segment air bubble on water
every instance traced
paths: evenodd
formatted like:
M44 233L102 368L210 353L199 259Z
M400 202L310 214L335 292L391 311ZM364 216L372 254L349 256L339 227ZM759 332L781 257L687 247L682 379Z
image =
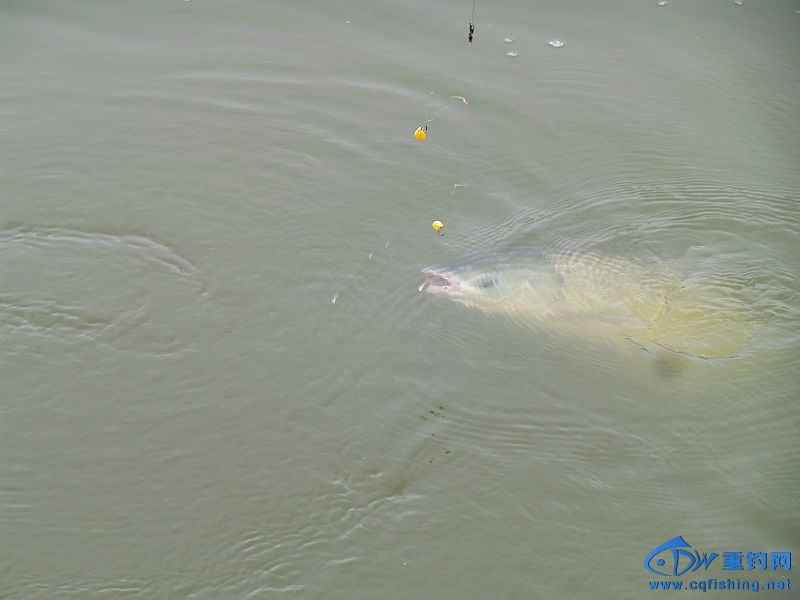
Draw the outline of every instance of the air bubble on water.
M335 304L337 300L338 296L338 292L337 294L333 294L335 295L331 298L331 304Z
M512 38L508 37L506 37L505 39L504 37L504 42L508 44L513 43L514 40Z
M516 51L509 51L508 53L507 51L507 56L512 57L514 57L518 55L518 52Z
M345 22L346 24L350 24L351 22L350 20L346 20Z
M555 48L558 48L564 46L564 42L560 40L555 39L550 41L549 40L549 45Z

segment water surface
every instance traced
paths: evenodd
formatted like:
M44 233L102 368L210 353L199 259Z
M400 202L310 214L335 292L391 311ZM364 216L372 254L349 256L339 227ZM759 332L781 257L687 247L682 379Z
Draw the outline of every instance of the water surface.
M702 549L798 550L798 256L800 4L792 1L615 2L477 2L475 43L465 42L471 2L68 1L4 2L0 16L0 585L8 598L471 598L638 598L647 583L642 561L651 548L678 534ZM678 264L700 282L746 293L763 336L744 359L701 363L667 377L623 353L603 352L575 337L524 327L418 293L422 269L475 251L510 252L527 245L553 252L585 251ZM433 116L424 143L411 132ZM446 221L444 238L430 230L433 219Z

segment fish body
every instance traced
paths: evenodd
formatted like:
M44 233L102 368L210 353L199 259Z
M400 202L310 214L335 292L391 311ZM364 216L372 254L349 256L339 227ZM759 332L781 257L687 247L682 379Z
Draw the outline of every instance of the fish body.
M453 267L434 267L423 270L426 292L490 314L504 315L526 326L552 328L580 337L608 341L618 341L648 349L654 347L702 359L719 359L734 357L746 344L752 328L747 302L722 282L697 276L687 276L678 269L660 261L644 262L623 257L606 256L593 252L538 255L533 260L514 257L497 257L492 260L467 260Z

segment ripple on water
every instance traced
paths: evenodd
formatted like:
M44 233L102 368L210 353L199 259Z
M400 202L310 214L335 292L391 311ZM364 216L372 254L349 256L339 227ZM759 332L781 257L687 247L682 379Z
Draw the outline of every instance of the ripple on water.
M0 338L13 342L17 348L26 341L44 340L75 344L97 343L120 350L133 351L139 354L169 354L181 350L180 334L171 327L186 306L197 302L204 292L198 268L171 247L148 236L141 234L93 232L62 228L18 228L0 231L0 282Z
M576 184L579 190L566 198L545 199L533 209L510 211L510 216L491 227L471 233L470 240L480 240L480 247L498 254L526 247L532 248L531 261L544 254L555 256L584 255L592 251L603 257L621 257L633 264L642 264L642 274L660 273L663 266L674 272L675 291L671 291L668 318L659 318L655 338L671 349L686 350L690 355L716 359L735 358L775 369L781 368L775 357L799 344L798 335L792 324L800 315L797 308L797 285L791 274L793 259L790 249L800 232L793 196L783 191L747 188L736 184L689 179L660 183L615 183L598 178ZM614 274L611 262L601 272L617 284L625 280L632 290L637 289L637 279L625 271L626 279ZM585 351L591 353L591 346L578 344L568 360ZM607 289L607 281L598 281L598 289ZM460 308L449 306L442 310L456 311Z

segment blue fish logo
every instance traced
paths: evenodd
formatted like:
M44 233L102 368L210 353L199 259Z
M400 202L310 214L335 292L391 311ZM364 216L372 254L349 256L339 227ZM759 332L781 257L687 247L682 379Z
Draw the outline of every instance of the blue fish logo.
M706 570L718 555L713 552L707 555L696 550L692 552L686 549L692 547L680 536L676 536L653 549L645 558L643 565L646 569L653 573L664 576L679 576L691 570L693 572L704 566ZM667 560L663 557L658 556L663 553L672 555L672 573L663 572L654 568L651 563L655 562L656 567L665 567Z

